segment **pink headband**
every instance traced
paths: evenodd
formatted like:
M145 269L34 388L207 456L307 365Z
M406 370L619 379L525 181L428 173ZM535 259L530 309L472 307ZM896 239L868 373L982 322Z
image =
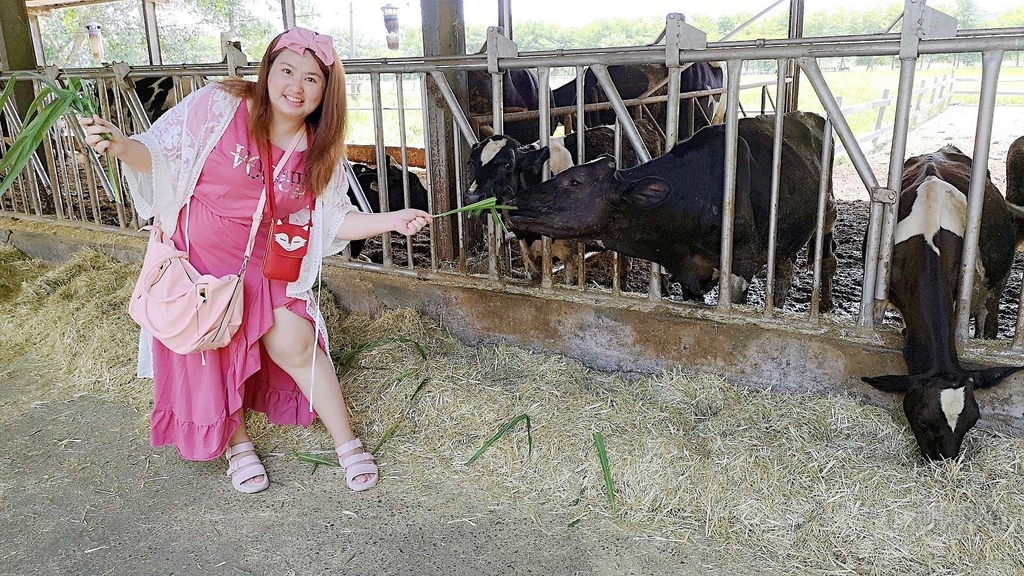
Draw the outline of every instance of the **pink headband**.
M331 67L335 60L331 36L319 34L311 30L300 27L296 27L282 34L275 46L275 50L287 48L301 55L308 49L326 66Z

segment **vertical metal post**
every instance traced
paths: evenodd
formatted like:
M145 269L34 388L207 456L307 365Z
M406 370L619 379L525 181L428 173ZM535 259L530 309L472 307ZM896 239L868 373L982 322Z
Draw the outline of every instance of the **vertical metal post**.
M381 213L388 212L393 208L389 206L389 194L387 178L388 158L386 152L383 124L383 112L381 88L381 74L373 71L370 75L372 111L375 136L378 191L379 203ZM390 232L383 232L382 237L382 243L383 265L388 267L393 265L392 259L391 238Z
M149 61L151 65L158 65L162 64L161 44L157 19L156 3L152 0L144 0L142 4L143 12L143 18L147 41L147 46L149 57Z
M778 216L779 195L781 176L782 148L784 123L784 108L776 105L774 124L773 154L769 229L764 316L771 316L774 312L775 269L777 254ZM784 102L786 87L787 59L778 59L777 67L776 103Z
M874 288L872 322L881 320L887 298L897 214L899 205L902 176L902 168L906 153L907 136L909 129L916 61L916 57L901 59L901 68L895 113L894 126L887 182L887 189L895 192L890 203L885 204L882 208L882 221L880 231L869 235L869 250L872 242L878 241L876 270L874 276ZM872 202L872 215L877 203ZM865 259L865 267L873 262ZM865 275L865 289L867 286Z
M435 213L434 202L434 179L432 167L434 159L431 147L427 145L429 141L431 122L427 112L429 103L428 98L427 73L420 73L421 111L422 126L424 137L424 151L426 170L426 182L428 206L428 212ZM435 274L438 270L437 239L437 226L431 223L429 240L430 248L430 271Z
M45 55L40 41L41 37L38 14L34 13L30 13L28 16L29 25L31 32L32 41L35 58L38 64L42 66L46 66Z
M673 148L678 139L679 115L679 107L681 84L681 72L679 66L669 66L667 70L668 78L668 97L666 109L666 138L664 151L667 152Z
M959 342L965 342L969 335L969 322L975 270L978 258L978 244L988 167L989 151L999 71L1003 55L1001 49L982 53L982 81L974 151L968 199L966 229L964 234L961 267L960 285L957 304L956 337ZM980 337L980 327L976 327L976 332Z
M290 30L296 26L296 20L294 0L281 0L282 13L283 19L284 30Z
M404 207L409 208L411 204L410 178L416 176L411 176L409 170L406 122L406 113L404 96L403 73L395 73L398 111L401 165L403 178L403 189ZM408 268L414 268L413 241L412 236L406 236L406 243Z
M827 202L830 197L832 176L831 172L833 145L833 134L831 120L826 117L822 140L821 163L821 171L819 187L814 254L814 262L810 316L813 321L818 322L820 318L820 293L822 270L822 261L824 244L823 231Z
M499 71L491 75L491 84L492 92L491 96L492 102L492 127L494 134L504 134L503 117L503 96L504 92L503 87L503 72Z
M739 94L740 75L742 64L742 60L729 60L727 64L728 80L728 97L726 115L725 132L724 184L722 203L721 259L720 264L718 311L727 312L731 309L732 268L733 254L732 256L735 207L735 193L737 162Z
M499 24L503 31L504 36L511 40L514 38L513 35L511 8L511 0L498 0L498 14Z
M803 38L804 34L804 0L790 0L788 38L793 39ZM793 66L791 71L792 73L792 79L787 92L787 97L785 105L785 111L793 111L799 109L799 98L800 76L801 67Z
M551 100L544 95L550 94L550 73L551 71L549 67L542 67L537 69L538 83L538 92L541 96L538 100L538 116L539 138L541 146L548 146L551 132L550 128L551 120ZM543 177L546 181L550 176L550 171L547 163L544 163Z
M349 52L348 56L350 59L354 59L356 54L355 49L354 28L354 4L353 0L349 0Z
M576 125L577 155L576 164L584 164L586 160L585 145L585 107L584 88L585 70L583 66L577 66L575 82L576 84Z

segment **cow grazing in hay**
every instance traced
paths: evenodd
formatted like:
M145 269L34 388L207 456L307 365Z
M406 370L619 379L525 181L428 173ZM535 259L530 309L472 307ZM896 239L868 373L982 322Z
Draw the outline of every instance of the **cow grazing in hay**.
M518 193L510 202L520 208L509 215L514 228L562 239L592 240L628 256L641 258L661 264L682 287L685 297L700 298L715 286L720 258L722 205L724 182L725 127L718 125L705 128L673 148L669 153L632 169L618 170L610 159L601 159L566 170L548 181ZM808 243L815 231L821 168L823 117L799 112L785 115L774 304L781 307L791 286L796 255ZM733 249L733 301L744 301L749 281L767 262L774 123L771 115L739 120ZM832 236L836 212L829 184L824 228L821 309L828 310L833 306L831 285L836 266Z
M971 159L954 147L947 146L934 153L910 158L904 164L889 293L890 300L903 317L905 344L903 350L909 375L891 375L862 378L866 382L885 392L905 394L902 406L923 455L928 460L957 457L967 431L979 420L979 409L974 393L976 389L993 386L1023 367L1001 367L969 371L960 365L955 345L955 309L967 208L966 192L970 183ZM975 295L985 301L985 308L996 304L1012 262L1014 250L1014 213L1021 214L1021 209L1006 202L989 180L986 184L979 252L979 264L976 268ZM980 334L987 326L982 315L978 328ZM971 308L982 309L981 302L976 302ZM991 319L994 327L996 316L993 312Z

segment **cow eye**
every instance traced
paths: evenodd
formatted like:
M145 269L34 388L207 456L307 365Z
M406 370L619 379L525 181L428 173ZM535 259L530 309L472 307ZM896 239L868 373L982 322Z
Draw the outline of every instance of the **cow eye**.
M582 182L574 178L570 179L568 184L573 187L578 187L582 185Z
M514 170L514 164L512 161L508 161L510 162L505 163L504 167L505 169L510 171Z

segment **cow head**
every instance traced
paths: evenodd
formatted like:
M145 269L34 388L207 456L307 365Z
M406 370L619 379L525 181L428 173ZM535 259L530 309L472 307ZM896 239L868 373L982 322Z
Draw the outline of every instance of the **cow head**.
M515 228L549 236L556 239L593 239L608 223L610 215L624 203L642 209L657 207L668 197L671 189L667 181L657 177L647 177L631 181L624 180L620 171L616 170L614 159L605 156L585 164L567 169L546 182L520 191L511 201L518 209L510 214L510 221Z
M521 146L515 139L502 135L496 135L480 141L472 147L469 160L470 168L474 179L468 190L466 198L467 203L471 203L494 196L502 204L508 204L519 190L540 182L544 163L551 154L546 147L538 149L532 146Z
M875 377L863 377L864 381L885 392L904 394L903 406L905 414L917 441L923 457L927 460L954 458L958 455L966 433L977 423L980 414L974 391L978 389L993 386L1023 367L998 367L974 371L966 371L958 375L891 375Z

